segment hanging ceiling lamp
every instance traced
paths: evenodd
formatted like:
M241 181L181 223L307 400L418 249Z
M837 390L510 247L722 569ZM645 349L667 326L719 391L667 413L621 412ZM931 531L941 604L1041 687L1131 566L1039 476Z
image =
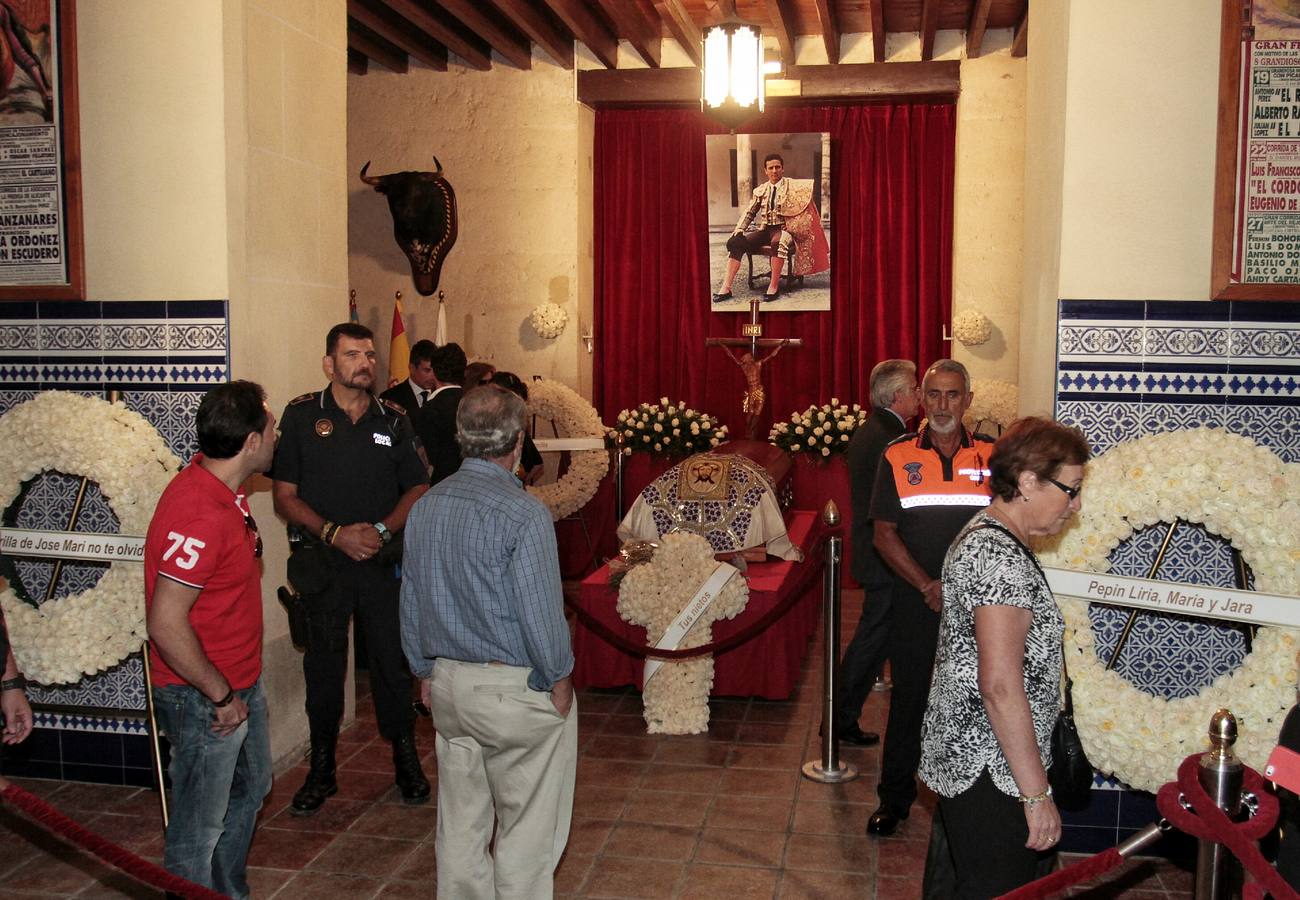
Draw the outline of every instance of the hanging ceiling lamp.
M732 128L762 112L764 108L764 91L763 54L761 30L757 25L740 20L735 13L735 0L721 0L725 20L706 29L703 35L702 93L701 105L705 112Z

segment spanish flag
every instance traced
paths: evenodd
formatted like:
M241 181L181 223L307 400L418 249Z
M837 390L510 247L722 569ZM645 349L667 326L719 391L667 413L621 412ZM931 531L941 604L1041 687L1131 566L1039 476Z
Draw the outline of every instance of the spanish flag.
M399 294L395 300L395 305L393 314L389 356L389 374L388 387L396 386L409 376L409 367L410 349L403 322L401 298Z

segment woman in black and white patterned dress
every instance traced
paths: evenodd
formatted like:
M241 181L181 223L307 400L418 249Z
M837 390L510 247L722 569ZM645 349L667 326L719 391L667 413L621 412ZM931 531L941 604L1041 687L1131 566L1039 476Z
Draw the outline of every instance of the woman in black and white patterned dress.
M1039 853L1050 850L1060 839L1062 821L1051 796L1046 770L1050 760L1049 740L1059 709L1064 621L1028 543L1031 536L1055 534L1077 510L1088 446L1080 432L1045 419L1027 418L1014 423L996 442L990 461L992 501L955 539L943 564L943 608L937 655L924 725L920 776L939 796L939 809L950 845L960 899L994 897L1034 879Z

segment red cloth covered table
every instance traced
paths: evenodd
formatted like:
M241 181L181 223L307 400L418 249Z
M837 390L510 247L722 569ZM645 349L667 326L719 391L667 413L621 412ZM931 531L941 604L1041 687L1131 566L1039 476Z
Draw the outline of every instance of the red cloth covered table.
M821 532L817 514L809 511L791 511L786 522L791 541L803 550L806 558L803 564L773 559L748 566L749 598L745 609L737 618L712 623L713 640L721 640L747 626L772 608L792 590L802 594L784 616L745 643L715 656L714 696L755 696L773 700L789 698L795 686L808 643L819 617L823 568L820 548L814 546ZM610 688L631 685L640 687L644 660L618 650L587 629L579 618L574 635L575 668L572 676L576 687ZM616 613L617 591L608 585L609 567L603 566L581 583L577 604L603 624L636 645L645 645L645 627L625 623Z

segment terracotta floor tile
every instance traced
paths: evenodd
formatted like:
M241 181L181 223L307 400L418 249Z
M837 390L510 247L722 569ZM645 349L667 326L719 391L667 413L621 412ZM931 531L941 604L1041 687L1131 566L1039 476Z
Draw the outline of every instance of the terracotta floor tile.
M773 832L705 827L700 833L700 837L694 858L696 862L702 862L780 868L788 836L783 832Z
M899 878L892 878L880 877L875 880L875 900L921 900L923 883L922 877L919 875L915 877Z
M709 827L788 832L791 815L794 805L790 799L746 796L719 796L708 813L707 823Z
M691 859L696 847L698 832L697 828L674 825L660 825L631 822L622 822L614 828L604 846L603 855L644 859L683 861Z
M870 890L870 880L859 874L843 872L818 872L794 870L786 870L780 883L778 897L782 900L825 900L863 896L865 892Z
M795 869L825 871L848 871L864 873L871 871L876 861L875 845L864 836L849 835L793 834L786 845L785 866L787 870Z
M712 794L696 794L637 790L630 795L622 815L623 821L698 827L704 822L706 812L713 799Z
M802 802L853 803L869 805L868 816L880 802L877 793L877 781L874 775L858 776L852 781L835 784L823 784L804 778L799 779L797 799Z
M653 860L642 860L623 858L605 857L595 861L586 882L585 895L594 898L646 898L652 900L671 897L685 869L685 865Z
M290 870L250 866L246 869L246 877L254 897L267 898L297 874L296 870Z
M677 897L681 900L717 900L722 897L731 900L771 900L780 874L778 870L747 867L735 867L699 864L694 864L687 868L685 883Z
M611 788L599 785L585 785L578 783L575 789L574 815L597 819L614 820L620 817L633 790L623 788Z
M394 774L390 768L383 772L355 771L341 772L337 779L339 790L337 797L342 799L372 802L381 798L394 789ZM424 765L425 776L430 780L436 796L436 767Z
M433 839L431 838L415 847L410 854L392 874L392 878L405 881L419 882L428 885L432 897L432 888L436 879L436 853Z
M346 831L351 824L371 805L362 801L340 799L336 796L330 798L311 816L296 816L287 807L265 824L271 827L297 831L309 831L335 833Z
M153 851L160 854L164 838L164 830L160 818L129 815L104 814L80 819L81 824L131 852Z
M565 852L581 856L594 856L601 852L615 825L615 821L580 817L573 817L569 837Z
M60 858L44 855L32 858L11 872L5 879L4 889L19 892L36 892L66 896L70 896L89 886L99 879L108 877L113 871L93 857L73 851Z
M592 758L619 759L645 762L654 757L658 746L658 740L654 738L640 737L638 738L600 735L593 739L585 751L585 755Z
M614 760L600 759L583 756L577 762L576 783L580 785L597 785L613 787L632 788L639 786L647 764L622 760Z
M556 872L554 882L554 890L557 895L562 896L575 894L580 890L590 874L593 864L592 858L566 852Z
M336 836L330 833L296 831L270 827L260 827L254 833L248 859L249 865L299 870L305 868Z
M877 842L878 874L883 877L917 877L923 874L928 847L928 829L925 840L906 840L867 838Z
M805 760L805 752L801 747L793 746L737 745L732 748L727 760L727 766L731 768L771 769L797 771Z
M728 796L743 795L779 797L788 799L793 798L802 779L795 771L747 769L724 769L717 793Z
M330 897L345 900L374 897L379 891L384 881L373 878L361 877L339 873L302 872L289 881L275 896L279 900L325 900Z
M689 742L665 740L659 746L652 761L656 763L721 767L725 765L730 751L730 744L699 742Z
M417 846L417 842L362 835L344 834L339 836L322 851L306 868L316 871L387 878L400 869Z
M578 703L580 712L595 713L613 713L618 711L624 700L629 695L625 692L611 693L589 690L583 690L578 693ZM639 693L635 697L639 705Z
M639 737L647 735L647 725L643 717L639 715L611 715L606 717L605 721L600 730L601 734L605 736L621 736Z
M88 900L166 900L166 894L120 871L115 870L107 873L75 896Z
M865 836L866 815L863 806L859 804L842 804L797 802L795 806L795 810L792 831L798 833L843 834Z
M750 704L749 699L711 699L709 703L711 720L742 720L746 717Z
M70 816L79 819L83 813L113 812L115 807L119 805L127 795L121 786L104 785L68 782L63 789L54 793L48 800L52 806ZM132 796L137 789L130 789Z
M373 835L379 837L421 841L432 837L436 826L437 812L434 803L416 807L394 804L377 804L369 806L347 829L350 834Z
M258 824L264 824L288 807L294 794L305 780L308 770L307 765L293 767L275 776L271 791L264 800L258 815Z
M388 881L375 896L384 900L431 900L435 895L436 886L431 882L425 883L410 881Z
M718 787L725 770L717 767L709 767L657 764L647 764L639 787L644 790L713 793Z
M363 771L392 774L394 770L392 758L392 745L382 738L378 738L363 746L345 760L340 759L338 766L340 781L350 772ZM421 753L427 752L430 748L419 747Z
M744 723L737 720L716 720L708 722L708 728L705 734L708 741L721 742L729 742L734 741Z
M812 720L812 707L808 705L801 705L785 702L778 702L754 700L751 704L746 721L750 723L772 723L783 724L793 722L806 722Z
M806 720L786 723L747 722L742 725L736 739L739 743L748 744L797 745L803 747L808 736L810 725Z

